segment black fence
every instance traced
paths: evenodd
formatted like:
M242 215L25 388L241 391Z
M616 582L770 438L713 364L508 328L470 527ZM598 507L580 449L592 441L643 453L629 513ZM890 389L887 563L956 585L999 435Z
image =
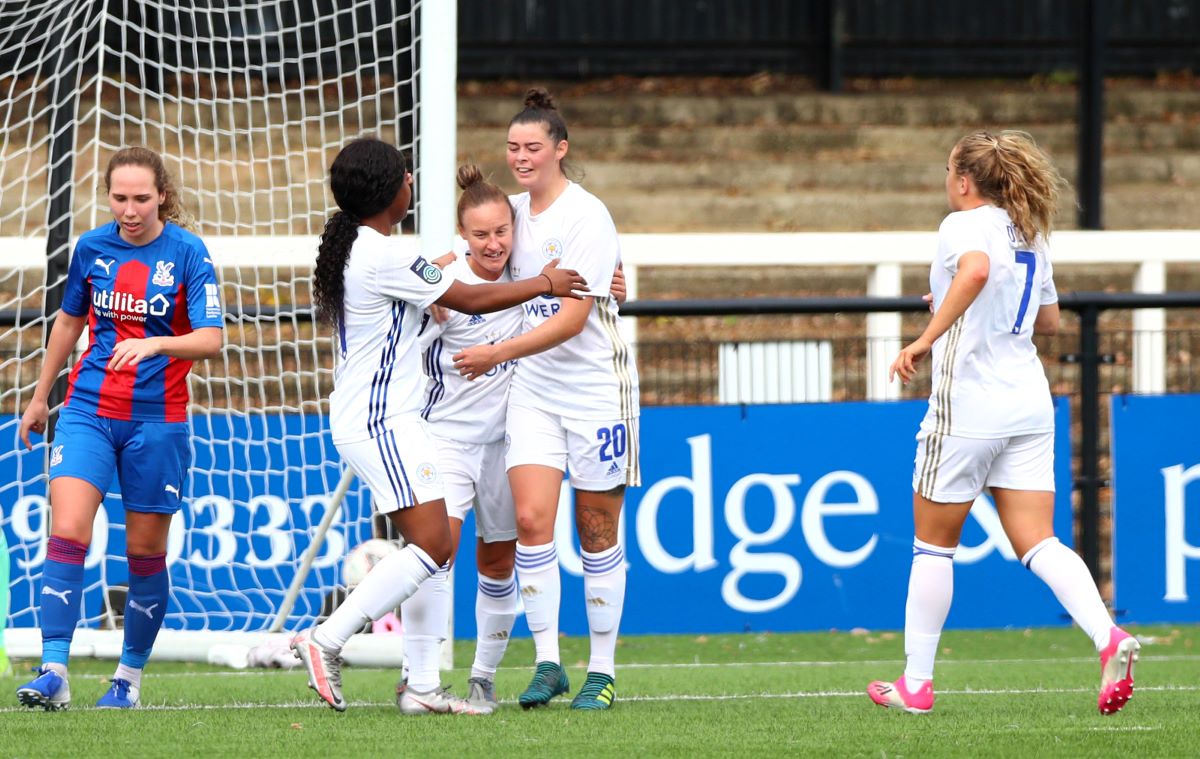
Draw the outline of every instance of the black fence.
M460 78L575 78L612 75L744 75L764 71L808 75L827 81L845 76L862 77L931 76L1025 76L1077 70L1082 35L1090 13L1102 13L1107 74L1144 76L1167 70L1200 70L1200 0L1008 0L996 3L965 3L952 0L522 0L459 0Z
M1083 31L1091 14L1101 14L1106 74L1147 76L1163 71L1200 71L1200 0L1006 0L994 3L965 3L955 0L458 0L459 78L575 78L616 75L746 75L764 71L814 76L828 83L842 77L955 76L1024 76L1076 71ZM189 0L167 4L142 0L85 0L62 4L8 3L0 13L0 66L10 72L51 65L62 42L81 33L91 42L102 36L109 52L103 63L112 74L156 81L159 69L196 71L234 67L265 79L300 77L315 71L361 71L389 59L392 52L408 46L413 30L413 0L302 0L287 2ZM409 71L381 72L405 79ZM154 61L157 65L134 64L135 59Z

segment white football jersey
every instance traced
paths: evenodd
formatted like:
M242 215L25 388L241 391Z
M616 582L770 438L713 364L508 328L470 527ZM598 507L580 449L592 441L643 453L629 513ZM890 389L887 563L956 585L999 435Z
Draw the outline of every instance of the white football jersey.
M549 208L536 215L531 215L529 193L510 196L516 215L514 247L509 266L514 281L538 276L550 259L560 259L561 268L577 270L588 282L591 310L583 331L557 347L520 360L511 391L513 400L572 419L625 419L639 416L639 385L635 361L619 330L620 318L616 301L608 295L613 273L621 258L616 228L604 204L577 184L571 183ZM543 295L522 305L526 332L542 324L560 309L560 299Z
M520 306L489 314L470 315L448 310L449 318L441 324L429 318L420 338L427 381L421 416L432 425L432 432L440 438L475 444L485 444L503 439L509 386L517 361L506 362L470 382L454 367L452 357L464 348L507 340L521 333L523 317ZM489 283L471 269L462 254L445 268L446 273L468 284ZM496 282L511 282L506 271Z
M334 373L334 389L330 397L330 424L333 441L351 443L379 436L392 418L407 414L416 415L420 410L425 378L421 370L418 337L426 309L450 287L454 279L416 254L406 253L396 237L385 236L368 227L360 226L344 272L344 308L333 340L339 358Z
M920 427L923 434L937 433L971 438L997 438L1052 431L1054 426L1053 407L1048 381L1032 340L1034 323L1041 306L1058 302L1046 245L1041 238L1027 246L1005 210L990 205L948 215L940 226L937 256L931 268L930 280L934 309L941 308L963 253L982 250L990 259L988 280L971 306L935 343L932 350L932 390L928 411Z

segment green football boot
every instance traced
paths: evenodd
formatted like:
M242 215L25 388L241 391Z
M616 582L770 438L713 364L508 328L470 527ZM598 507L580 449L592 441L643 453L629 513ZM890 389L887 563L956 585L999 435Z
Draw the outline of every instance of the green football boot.
M615 682L614 678L606 674L595 672L588 672L585 683L571 703L571 709L590 710L600 710L609 709L615 701L616 695Z
M537 663L535 674L530 684L518 699L522 708L527 709L546 705L553 697L569 692L569 682L565 671L560 664L545 661Z

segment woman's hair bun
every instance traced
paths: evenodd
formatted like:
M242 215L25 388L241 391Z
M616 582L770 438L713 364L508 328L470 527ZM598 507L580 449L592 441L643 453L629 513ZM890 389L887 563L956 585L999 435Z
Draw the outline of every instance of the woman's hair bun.
M546 110L557 110L553 98L545 88L537 87L528 90L525 96L524 103L525 107Z
M461 190L465 190L474 185L483 182L484 178L481 170L477 165L471 164L460 166L457 172L457 185Z

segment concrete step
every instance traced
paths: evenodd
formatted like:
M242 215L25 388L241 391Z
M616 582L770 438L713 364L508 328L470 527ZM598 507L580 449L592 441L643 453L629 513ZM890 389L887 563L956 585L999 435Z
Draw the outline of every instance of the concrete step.
M689 128L618 128L585 126L572 129L570 144L577 163L616 160L695 162L709 157L719 161L778 156L796 160L831 159L863 161L895 159L943 161L953 144L968 131L968 127L848 125L828 126L799 125L728 127L706 125ZM1200 151L1200 129L1167 122L1149 123L1111 123L1105 131L1105 147L1107 154L1179 151ZM458 132L458 151L461 159L482 161L503 159L504 152L504 132L490 127L463 127ZM1027 130L1061 165L1074 160L1076 133L1074 124L1036 124L1016 121L1008 126Z
M561 98L560 106L569 128L578 125L617 127L660 127L706 125L742 126L755 125L844 125L877 124L916 126L953 126L962 124L1059 123L1077 120L1077 100L1074 92L980 92L977 86L970 92L838 94L810 93L763 95L710 96L625 93ZM1200 114L1200 91L1114 90L1106 94L1106 119L1113 121L1157 121L1169 115ZM521 108L521 98L463 94L458 101L459 127L506 126Z
M706 161L674 162L596 161L585 164L583 181L590 190L604 197L620 192L707 189L754 195L815 188L853 190L866 192L909 189L921 192L940 188L945 175L944 163L932 160L885 159L854 162L839 160L816 160L789 162L757 160L723 161L711 159ZM1200 185L1200 153L1168 152L1157 154L1120 154L1109 157L1104 166L1105 185L1159 182L1171 182L1183 185ZM484 174L514 193L517 189L503 161L482 163ZM1075 183L1076 167L1072 160L1061 168L1070 183Z
M822 189L791 193L781 192L759 196L709 190L654 192L626 192L601 195L621 232L784 231L936 230L946 212L945 199L940 192L883 191L867 193L857 191ZM1106 229L1182 229L1195 227L1196 208L1200 206L1200 188L1154 184L1119 185L1104 192ZM1062 229L1075 228L1077 221L1072 197L1064 199L1055 225Z

